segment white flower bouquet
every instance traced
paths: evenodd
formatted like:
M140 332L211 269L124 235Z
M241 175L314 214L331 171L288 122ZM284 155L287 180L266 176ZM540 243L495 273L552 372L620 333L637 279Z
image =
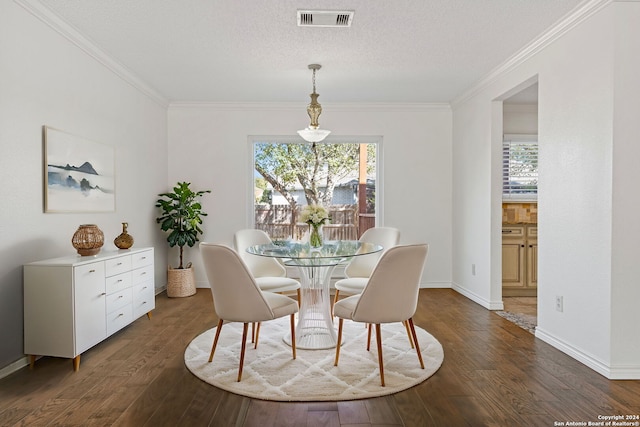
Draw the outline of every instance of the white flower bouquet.
M323 206L317 205L305 205L302 209L300 218L301 222L303 222L313 226L314 225L318 226L324 224L330 219L327 210Z

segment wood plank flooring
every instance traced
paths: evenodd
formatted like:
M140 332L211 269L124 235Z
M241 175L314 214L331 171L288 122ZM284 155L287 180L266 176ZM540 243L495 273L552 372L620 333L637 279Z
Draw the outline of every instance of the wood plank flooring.
M395 395L358 401L297 403L261 401L240 396L217 389L197 379L184 366L183 353L188 343L200 333L216 325L210 291L200 288L196 295L188 298L168 299L164 293L156 298L157 307L151 320L144 317L82 355L80 371L73 373L71 360L46 357L37 361L34 369L24 368L0 381L0 426L261 426L553 426L554 422L581 421L598 421L598 415L640 415L640 381L610 381L509 322L449 289L425 289L420 291L419 308L414 320L417 325L429 331L442 343L445 353L444 363L438 372L424 383Z

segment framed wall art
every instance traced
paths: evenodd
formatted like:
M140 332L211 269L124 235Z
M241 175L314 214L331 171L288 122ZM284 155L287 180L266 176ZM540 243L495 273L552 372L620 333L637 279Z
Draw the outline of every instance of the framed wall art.
M99 143L46 126L44 126L44 212L115 212L115 156L113 147Z

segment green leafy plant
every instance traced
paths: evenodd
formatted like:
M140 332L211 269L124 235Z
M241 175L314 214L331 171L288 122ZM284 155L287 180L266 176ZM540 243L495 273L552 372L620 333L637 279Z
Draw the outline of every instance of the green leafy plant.
M178 182L171 192L158 194L162 198L158 199L155 206L161 208L163 214L155 220L161 225L161 229L166 232L170 232L167 238L170 247L179 246L180 250L180 263L178 269L183 269L183 250L185 245L193 247L198 240L198 234L204 233L200 227L202 223L202 217L208 214L203 212L201 204L196 200L206 193L212 192L208 190L194 192L189 187L191 183L183 182Z

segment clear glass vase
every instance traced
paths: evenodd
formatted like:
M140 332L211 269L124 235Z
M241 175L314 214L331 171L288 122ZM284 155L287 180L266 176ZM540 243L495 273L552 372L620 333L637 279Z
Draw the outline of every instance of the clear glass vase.
M322 224L310 224L310 228L309 243L312 248L318 248L322 247L323 243L322 228Z

